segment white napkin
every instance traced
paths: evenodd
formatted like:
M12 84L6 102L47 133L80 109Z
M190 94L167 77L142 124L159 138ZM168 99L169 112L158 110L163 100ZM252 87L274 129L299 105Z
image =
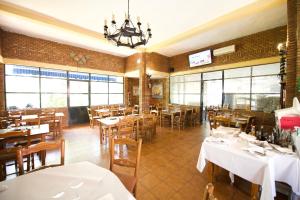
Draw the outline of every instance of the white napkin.
M257 153L263 155L265 155L265 149L262 147L261 147L251 144L249 147L243 148L244 150L248 151L253 154Z
M204 140L207 142L211 142L223 144L228 144L231 142L227 139L218 137L208 137Z
M114 200L114 199L111 193L109 193L97 199L98 200Z
M251 142L256 141L256 137L245 133L243 132L239 134L239 137L248 141L253 141Z
M291 149L280 147L279 145L271 144L270 144L273 148L282 153L290 154L294 154L294 153Z

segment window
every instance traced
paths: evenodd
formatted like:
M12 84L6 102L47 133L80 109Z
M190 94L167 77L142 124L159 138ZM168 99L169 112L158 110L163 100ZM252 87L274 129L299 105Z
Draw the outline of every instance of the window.
M89 80L89 74L85 73L77 72L69 72L69 81L70 101L70 105L71 107L76 106L88 106L89 104L89 82L86 80Z
M39 82L39 68L31 67L26 67L14 65L5 65L5 69L6 101L6 105L8 109L12 109L35 108L40 108L40 100L39 89L40 91Z
M96 74L92 74L79 72L69 72L61 70L47 69L32 67L13 65L5 65L6 105L8 109L38 108L61 107L68 107L68 97L69 99L69 106L83 106L96 105L119 104L123 104L123 98L124 94L123 87L123 77L119 76L112 76Z
M123 97L124 99L123 90L123 77L113 76L109 76L109 104L123 104Z
M280 71L280 67L279 63L270 64L257 66L231 69L222 71L208 72L202 74L203 92L203 105L206 106L229 105L229 107L234 109L236 108L240 109L251 108L252 110L256 110L270 112L278 108L279 108L280 90L280 81L277 75ZM171 103L191 105L200 105L201 87L201 73L197 74L170 77L170 97Z
M41 104L42 108L57 107L67 107L67 72L65 71L56 70L48 69L42 69L40 70L41 74Z
M270 112L276 109L279 109L280 105L280 80L277 75L280 71L280 65L278 64L268 64L270 65L258 66L253 67L252 76L252 86L251 109L254 110L258 110L268 112Z
M107 75L103 75L91 74L91 105L107 105L108 103L108 77Z

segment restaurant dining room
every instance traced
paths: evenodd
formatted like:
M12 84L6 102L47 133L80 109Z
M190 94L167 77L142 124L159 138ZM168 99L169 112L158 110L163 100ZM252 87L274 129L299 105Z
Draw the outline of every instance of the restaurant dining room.
M163 0L109 0L0 0L0 200L208 200L300 200L300 0Z

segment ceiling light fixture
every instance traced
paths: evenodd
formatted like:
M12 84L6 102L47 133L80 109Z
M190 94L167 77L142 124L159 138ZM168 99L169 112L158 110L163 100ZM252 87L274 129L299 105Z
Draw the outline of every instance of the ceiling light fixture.
M114 14L112 16L111 27L111 31L108 27L107 25L107 21L105 18L104 25L104 37L108 39L110 41L114 41L117 46L124 46L132 48L134 48L141 45L145 45L152 36L152 35L149 23L147 29L146 34L141 30L141 26L142 24L140 21L140 17L137 17L137 27L135 27L130 17L129 8L129 0L128 1L128 11L125 15L125 20L121 27L119 28L118 29Z

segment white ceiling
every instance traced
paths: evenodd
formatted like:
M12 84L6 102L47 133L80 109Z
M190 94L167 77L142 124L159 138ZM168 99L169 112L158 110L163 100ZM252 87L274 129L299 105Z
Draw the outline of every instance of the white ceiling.
M133 19L140 15L143 24L150 23L153 34L153 38L149 42L146 48L162 43L167 40L191 29L204 25L217 18L257 2L257 0L160 0L131 0L130 11ZM101 33L103 33L104 18L110 20L113 12L116 16L117 23L123 21L127 6L127 0L75 0L0 0L2 2L10 3L56 19L65 22L76 25L85 29ZM257 14L238 19L198 34L190 38L178 41L170 45L161 47L155 51L168 56L172 56L183 52L192 50L264 30L286 24L286 6L282 5ZM16 32L36 37L64 43L125 57L137 51L127 48L116 47L109 43L91 36L81 34L44 23L28 19L6 11L0 8L0 25L5 30ZM279 0L263 0L271 2Z

